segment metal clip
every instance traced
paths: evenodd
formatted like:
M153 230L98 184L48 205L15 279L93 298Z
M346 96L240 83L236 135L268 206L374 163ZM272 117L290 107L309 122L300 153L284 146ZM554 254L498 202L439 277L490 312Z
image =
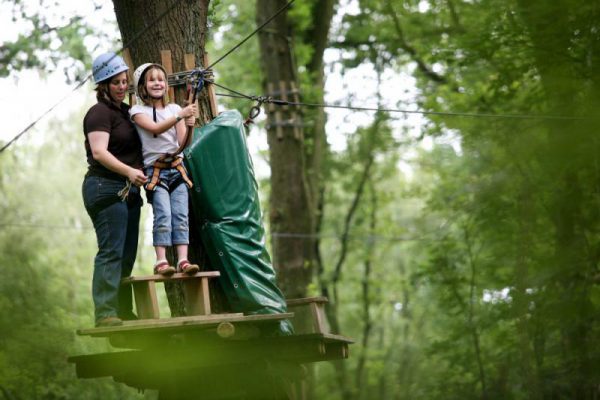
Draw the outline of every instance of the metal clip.
M244 122L244 126L248 128L250 124L254 123L254 119L259 115L261 111L261 107L263 103L263 99L258 99L256 105L250 108L250 110L248 114L248 116Z

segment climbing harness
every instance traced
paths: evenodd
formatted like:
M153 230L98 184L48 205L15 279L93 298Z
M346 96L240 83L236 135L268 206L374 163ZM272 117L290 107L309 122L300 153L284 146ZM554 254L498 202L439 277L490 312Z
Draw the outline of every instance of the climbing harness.
M189 188L193 188L193 184L188 175L182 163L182 158L178 157L174 159L164 159L161 157L153 163L152 167L153 169L153 173L149 182L144 185L145 189L150 192L155 190L157 186L161 186L171 192L180 184L185 183ZM181 180L176 180L169 188L160 181L160 172L164 169L172 169L172 168L176 169L180 172Z

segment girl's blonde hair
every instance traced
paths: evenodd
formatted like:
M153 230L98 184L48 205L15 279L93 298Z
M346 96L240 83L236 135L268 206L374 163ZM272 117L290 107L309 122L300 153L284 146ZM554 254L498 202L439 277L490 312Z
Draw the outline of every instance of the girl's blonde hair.
M153 64L153 65L147 68L142 75L139 80L138 85L137 92L141 101L146 105L151 105L151 98L147 90L146 86L147 78L152 71L158 71L162 73L166 84L164 93L161 99L162 107L166 107L168 103L168 97L167 95L169 86L168 83L167 74L163 67L157 64Z

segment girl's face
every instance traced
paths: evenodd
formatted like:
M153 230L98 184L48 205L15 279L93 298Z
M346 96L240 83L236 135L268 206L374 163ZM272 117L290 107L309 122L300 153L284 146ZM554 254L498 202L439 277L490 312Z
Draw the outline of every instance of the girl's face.
M146 73L146 89L150 97L157 99L162 98L165 94L167 84L165 76L162 70L154 68Z
M118 74L111 78L108 86L109 90L110 97L117 103L121 103L124 99L127 93L128 87L128 81L127 74L125 71Z

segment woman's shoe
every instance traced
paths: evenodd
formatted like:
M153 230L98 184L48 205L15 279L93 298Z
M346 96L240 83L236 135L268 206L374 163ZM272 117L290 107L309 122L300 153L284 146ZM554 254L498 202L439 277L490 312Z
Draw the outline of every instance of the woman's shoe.
M119 318L124 321L131 321L138 320L138 317L131 311L127 311L129 312L119 313Z

